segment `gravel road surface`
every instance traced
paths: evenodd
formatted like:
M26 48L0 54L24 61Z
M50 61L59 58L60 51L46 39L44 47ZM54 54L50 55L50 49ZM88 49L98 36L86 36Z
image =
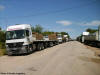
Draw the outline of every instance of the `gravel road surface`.
M48 48L44 50L35 52L29 55L23 56L1 56L0 59L0 75L5 75L1 73L15 73L17 74L7 74L10 75L19 75L18 73L23 73L21 74L20 75L100 75L100 57L95 56L94 51L92 51L82 44L76 41L73 41L65 43L59 45L53 46L55 47Z

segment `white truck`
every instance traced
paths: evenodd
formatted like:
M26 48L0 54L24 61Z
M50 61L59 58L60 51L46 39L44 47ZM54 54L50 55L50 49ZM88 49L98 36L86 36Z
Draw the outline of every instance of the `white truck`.
M68 35L63 35L63 42L68 42L69 40Z
M29 53L35 50L41 50L49 46L53 46L53 45L58 43L58 41L56 40L42 40L44 39L37 40L35 36L34 35L33 33L32 35L31 25L27 24L21 24L17 25L14 25L7 27L6 34L6 47L7 53L8 55L17 54Z
M57 38L59 43L62 43L63 41L62 35L61 34L57 34Z

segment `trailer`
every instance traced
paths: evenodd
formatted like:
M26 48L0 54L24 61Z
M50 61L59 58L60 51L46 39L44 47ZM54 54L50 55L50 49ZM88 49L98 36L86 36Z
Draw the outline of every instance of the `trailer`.
M7 27L6 34L6 47L7 53L8 55L17 54L29 53L36 50L43 50L44 48L51 47L57 44L58 40L45 40L43 39L43 35L38 33L33 33L31 29L31 25L29 24L20 24L18 25L14 25Z
M88 31L87 33L89 34L85 35L84 34L83 32L82 41L84 44L90 44L91 45L100 47L100 26L99 26L97 31L95 33L91 33L91 35ZM85 33L86 33L86 32L85 31Z

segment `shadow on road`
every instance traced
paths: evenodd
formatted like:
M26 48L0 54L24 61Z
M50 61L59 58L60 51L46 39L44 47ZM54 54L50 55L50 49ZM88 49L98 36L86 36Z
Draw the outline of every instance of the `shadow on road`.
M100 64L100 59L98 58L92 58L81 56L79 56L79 59L87 62L92 62Z

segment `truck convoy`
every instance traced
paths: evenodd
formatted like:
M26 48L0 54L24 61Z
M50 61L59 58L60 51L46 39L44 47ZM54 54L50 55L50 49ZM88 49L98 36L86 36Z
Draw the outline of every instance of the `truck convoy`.
M83 42L85 44L91 44L91 45L100 47L100 26L99 26L97 31L95 33L83 32L82 36L78 37L78 41Z
M29 53L35 50L41 50L48 47L51 47L58 44L59 42L63 42L58 40L60 38L57 38L56 34L52 34L50 35L44 36L41 34L34 32L32 32L31 27L31 25L27 24L21 24L19 25L14 25L7 27L6 34L6 47L7 53L8 55L17 54Z

